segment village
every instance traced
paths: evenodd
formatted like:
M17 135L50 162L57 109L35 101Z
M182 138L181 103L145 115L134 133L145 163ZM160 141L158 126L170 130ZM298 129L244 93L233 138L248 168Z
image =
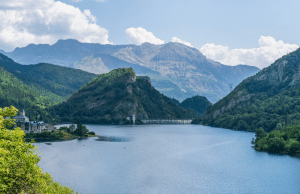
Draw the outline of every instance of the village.
M15 119L15 125L12 127L16 128L19 127L23 129L25 133L40 133L46 131L51 131L55 130L54 126L50 124L48 124L42 121L30 121L28 117L25 116L25 112L23 108L19 116L12 117L12 119ZM5 119L10 119L9 117L5 117ZM75 129L75 128L73 129L72 127L72 133Z

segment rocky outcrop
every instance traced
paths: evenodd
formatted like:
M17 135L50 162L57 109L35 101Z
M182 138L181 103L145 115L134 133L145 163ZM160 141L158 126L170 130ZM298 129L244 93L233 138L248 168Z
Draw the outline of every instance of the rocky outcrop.
M61 104L56 107L56 111L60 117L66 121L73 118L80 118L82 122L111 124L109 123L119 124L126 123L128 117L134 115L137 120L153 118L169 119L174 118L191 118L196 113L190 110L187 110L172 103L171 99L159 93L152 85L149 77L145 76L139 77L136 76L134 70L130 68L121 68L112 71L106 74L102 74L96 77L90 82L84 86L69 98L66 102Z

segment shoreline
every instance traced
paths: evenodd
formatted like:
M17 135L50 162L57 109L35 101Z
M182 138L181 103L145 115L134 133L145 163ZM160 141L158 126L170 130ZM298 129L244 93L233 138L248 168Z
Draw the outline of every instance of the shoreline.
M42 138L38 139L33 139L35 138L27 139L26 137L25 141L29 143L30 141L31 143L30 139L31 140L35 141L32 143L42 143L55 142L70 141L76 139L86 139L92 137L101 137L98 135L90 135L87 137L81 137L77 136L73 138L67 138L63 139L65 138L57 139L45 139L45 142L43 138L42 141L38 141Z

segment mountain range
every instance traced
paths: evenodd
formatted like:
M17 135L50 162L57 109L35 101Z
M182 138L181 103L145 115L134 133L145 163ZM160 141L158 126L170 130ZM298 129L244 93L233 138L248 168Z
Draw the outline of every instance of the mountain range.
M22 48L17 48L12 52L8 52L0 51L5 55L11 58L18 63L27 65L30 64L49 63L83 70L95 74L106 73L116 68L131 67L135 70L137 75L146 75L151 78L153 86L166 95L181 101L189 97L197 95L205 96L212 102L216 102L230 92L230 83L234 86L238 84L244 79L258 72L258 68L246 65L228 66L222 64L208 59L197 49L178 43L171 42L161 45L157 45L146 43L139 45L106 45L87 43L81 43L76 40L68 39L70 40L60 40L56 43L52 45L42 44L37 45L31 44Z

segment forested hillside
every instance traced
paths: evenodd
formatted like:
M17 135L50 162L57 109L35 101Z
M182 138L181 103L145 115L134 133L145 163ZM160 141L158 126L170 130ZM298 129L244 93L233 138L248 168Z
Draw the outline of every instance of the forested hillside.
M201 115L203 116L205 112L207 109L211 104L206 97L197 95L193 97L185 99L183 102L181 102L179 106L186 108L192 109L196 111Z
M0 107L9 107L12 105L19 109L19 110L26 109L26 116L33 120L37 119L43 119L47 121L52 121L52 115L47 114L46 108L54 104L48 97L43 95L22 82L13 75L5 70L0 66Z
M187 110L172 103L171 99L158 92L151 84L149 77L138 77L132 68L119 68L121 69L116 69L106 74L99 75L86 85L82 87L65 102L55 106L53 110L55 115L59 116L62 122L73 122L79 119L84 123L117 124L121 124L126 122L126 117L129 117L135 114L137 120L151 118L160 119L173 118L181 119L191 118L196 114L191 110Z
M245 80L234 89L231 93L209 108L203 121L203 124L218 127L240 130L246 130L253 131L256 129L261 127L268 132L274 129L280 129L291 124L297 124L300 119L300 68L300 49L299 49L277 60L270 66L264 69L255 75Z
M26 84L33 88L34 90L39 91L45 95L49 96L53 101L60 102L62 101L75 92L83 85L92 80L95 76L97 75L80 70L60 66L56 65L48 64L43 63L35 65L20 65L4 55L0 54L0 66L1 66Z

